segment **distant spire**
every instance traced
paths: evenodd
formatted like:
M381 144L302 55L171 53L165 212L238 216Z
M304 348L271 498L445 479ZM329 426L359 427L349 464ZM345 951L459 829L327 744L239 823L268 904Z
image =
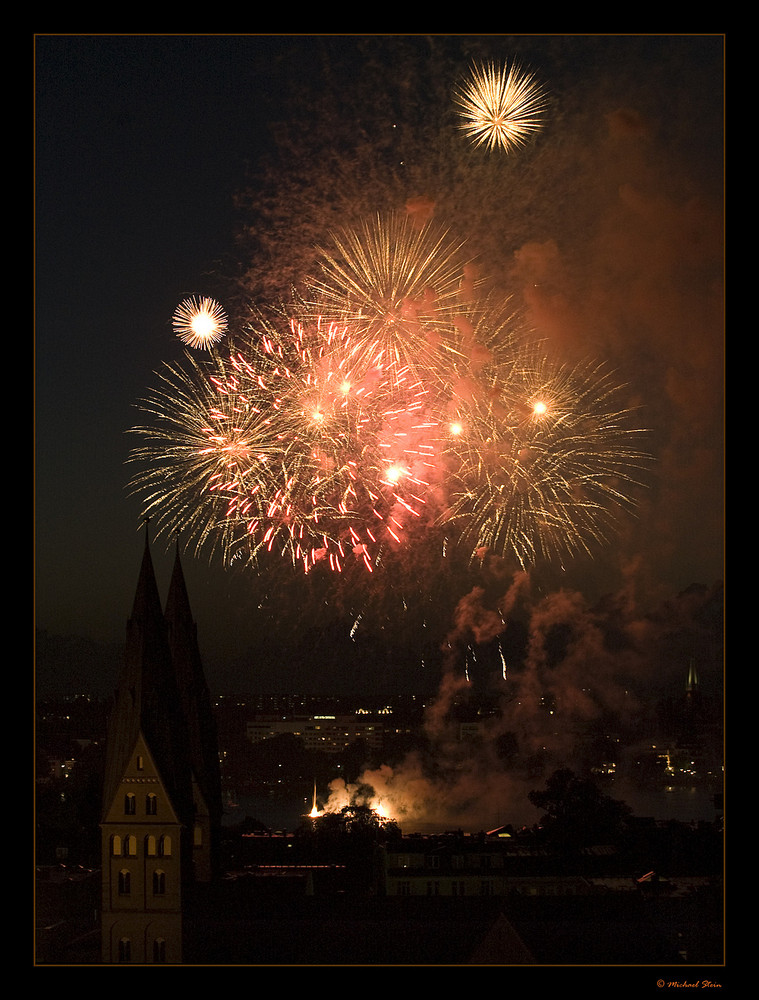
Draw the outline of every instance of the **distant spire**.
M694 659L690 658L688 676L686 684L686 691L688 694L692 694L696 692L699 686L699 681Z

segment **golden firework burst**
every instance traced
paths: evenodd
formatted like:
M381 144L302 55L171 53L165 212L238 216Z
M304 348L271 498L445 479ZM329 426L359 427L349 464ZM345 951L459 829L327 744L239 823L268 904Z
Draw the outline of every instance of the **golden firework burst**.
M523 145L541 128L546 99L544 90L532 74L524 72L515 64L510 67L491 64L473 66L469 77L453 96L462 117L460 127L475 146L484 146L491 150L498 149L509 152Z

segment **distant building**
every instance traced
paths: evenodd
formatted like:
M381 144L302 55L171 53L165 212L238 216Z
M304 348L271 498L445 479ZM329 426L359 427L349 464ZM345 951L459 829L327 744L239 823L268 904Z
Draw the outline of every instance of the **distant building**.
M124 670L116 692L107 741L101 829L102 881L101 952L103 963L180 963L182 959L182 892L190 883L211 881L217 868L222 807L215 730L178 550L165 611L161 608L147 536L132 614L127 627Z
M262 715L246 724L246 735L248 740L255 743L283 734L291 734L301 738L307 750L316 750L328 753L340 753L357 740L364 740L370 750L381 750L384 733L384 723L366 716L348 715L325 715Z
M587 895L591 890L589 880L580 874L568 874L546 867L548 852L542 849L505 843L497 834L486 839L476 837L438 838L433 836L425 838L409 837L388 846L384 852L381 879L382 893L387 896L462 897Z

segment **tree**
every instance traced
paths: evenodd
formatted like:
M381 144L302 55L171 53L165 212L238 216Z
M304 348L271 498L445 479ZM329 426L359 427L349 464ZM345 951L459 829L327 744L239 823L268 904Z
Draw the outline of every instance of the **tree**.
M631 810L625 803L611 798L600 791L592 780L578 777L570 769L559 769L550 776L543 791L531 791L528 797L531 803L544 812L541 822L548 839L563 850L569 852L595 844L616 844L624 833Z

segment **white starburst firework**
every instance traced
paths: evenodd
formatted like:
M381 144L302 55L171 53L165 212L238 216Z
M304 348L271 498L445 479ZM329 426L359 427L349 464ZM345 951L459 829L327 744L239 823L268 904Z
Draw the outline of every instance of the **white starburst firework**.
M532 135L542 127L541 119L545 108L546 98L544 91L533 75L522 71L519 66L503 67L489 64L473 67L469 78L454 95L454 100L459 107L462 120L460 127L475 146L484 146L491 150L500 149L507 152L524 145Z
M227 331L227 317L221 305L209 297L197 299L193 297L183 301L176 309L173 318L173 326L176 334L187 345L194 348L207 348L221 339Z

